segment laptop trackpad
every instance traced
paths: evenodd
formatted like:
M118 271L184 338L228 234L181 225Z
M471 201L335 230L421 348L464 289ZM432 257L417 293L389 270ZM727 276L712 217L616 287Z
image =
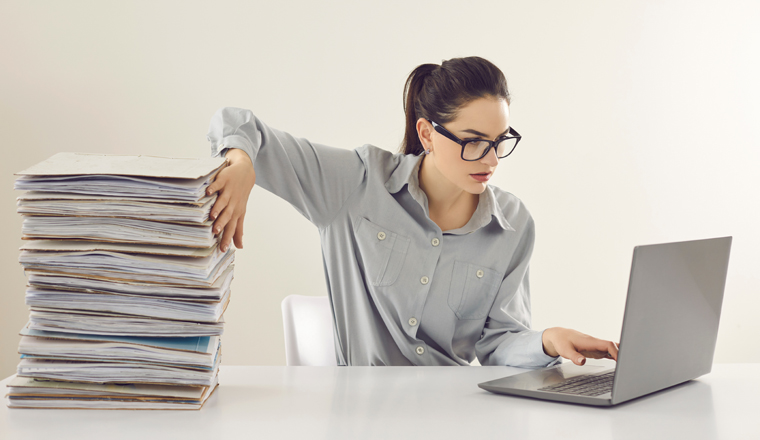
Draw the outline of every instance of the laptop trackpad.
M605 366L579 366L568 362L548 368L533 370L491 381L482 384L490 387L499 388L505 388L527 390L536 390L543 387L552 385L578 376L590 374L595 374L615 370Z

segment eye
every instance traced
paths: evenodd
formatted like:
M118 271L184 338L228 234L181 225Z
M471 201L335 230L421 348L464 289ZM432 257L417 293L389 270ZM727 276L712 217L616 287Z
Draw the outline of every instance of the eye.
M472 140L468 140L466 144L467 148L472 148L483 149L489 146L489 141L484 140L480 139L476 139Z

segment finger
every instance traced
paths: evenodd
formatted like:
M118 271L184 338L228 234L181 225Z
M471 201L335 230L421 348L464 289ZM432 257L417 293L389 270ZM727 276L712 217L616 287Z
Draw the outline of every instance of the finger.
M234 205L227 205L221 213L215 222L213 226L213 231L214 235L220 234L222 232L228 227L231 220L234 214Z
M206 189L206 195L212 195L225 187L228 180L227 178L228 172L227 166L225 163L225 168L218 172L216 176L209 186Z
M222 252L226 252L228 248L232 238L234 235L236 228L237 224L236 220L231 222L229 222L224 231L220 244Z
M230 209L230 196L227 191L222 191L216 199L216 202L214 202L214 206L211 207L211 211L208 216L214 220L219 221L219 217L221 213ZM225 225L220 225L215 223L214 228L219 227L220 232Z
M231 197L226 194L226 190L225 192L220 193L213 205L210 211L209 218L212 220L216 220L221 212L226 208L229 202L230 198Z
M217 176L217 177L206 189L206 195L209 196L213 195L215 193L219 190L224 186L222 179L222 176Z
M568 343L564 343L559 346L555 345L555 347L557 350L558 354L564 358L571 360L575 364L581 366L585 364L586 358L579 352L574 348L572 344Z
M584 356L596 359L604 359L602 358L611 359L617 361L618 351L616 344L610 341L600 341L602 345L595 344L594 348L577 349ZM588 347L586 344L584 347Z
M613 359L612 358L610 353L606 351L588 350L580 350L580 353L584 356L588 358L598 359L607 358Z
M578 344L579 351L589 357L596 358L611 358L616 360L618 350L613 342L595 338L591 338L590 340L584 342L582 345Z
M617 361L619 351L619 347L617 343L611 342L611 346L609 352L612 358L616 361Z
M244 213L237 219L237 225L235 233L233 237L234 245L235 243L236 248L241 249L243 248L243 240L242 242L243 235Z

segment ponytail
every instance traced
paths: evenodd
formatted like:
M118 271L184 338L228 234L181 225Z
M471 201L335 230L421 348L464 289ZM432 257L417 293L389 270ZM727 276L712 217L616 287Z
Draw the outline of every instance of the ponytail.
M500 69L490 62L480 57L467 57L442 61L441 65L433 64L423 64L414 69L407 78L404 89L405 135L400 149L401 153L419 155L425 150L418 136L416 125L419 118L431 119L442 125L456 118L459 109L473 100L488 96L504 99L509 105L510 99L506 80Z
M422 64L413 70L406 81L404 91L404 108L406 125L405 134L402 147L404 154L410 154L419 155L425 150L419 138L416 127L417 121L420 117L426 118L419 104L420 96L423 90L425 79L430 76L435 69L440 68L440 66L435 64Z

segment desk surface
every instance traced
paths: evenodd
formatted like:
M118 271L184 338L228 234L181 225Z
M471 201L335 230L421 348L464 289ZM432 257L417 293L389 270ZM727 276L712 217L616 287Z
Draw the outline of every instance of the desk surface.
M221 366L220 385L201 411L114 411L9 409L5 400L0 408L0 439L146 439L150 438L175 439L293 438L297 439L500 438L580 438L621 439L658 438L717 439L760 438L760 380L760 364L715 364L712 373L682 385L611 408L596 408L491 394L477 387L477 383L513 374L522 370L506 367L263 367ZM7 379L0 383L4 397Z

